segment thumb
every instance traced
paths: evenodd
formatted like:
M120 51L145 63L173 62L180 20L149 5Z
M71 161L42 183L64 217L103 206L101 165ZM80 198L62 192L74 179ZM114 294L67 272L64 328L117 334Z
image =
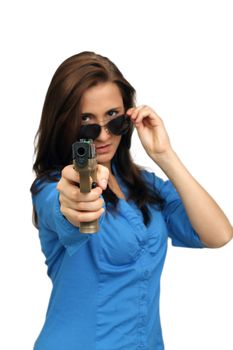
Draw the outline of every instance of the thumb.
M97 167L97 182L100 187L101 187L104 191L107 187L109 176L109 169L106 167L102 165L98 164Z

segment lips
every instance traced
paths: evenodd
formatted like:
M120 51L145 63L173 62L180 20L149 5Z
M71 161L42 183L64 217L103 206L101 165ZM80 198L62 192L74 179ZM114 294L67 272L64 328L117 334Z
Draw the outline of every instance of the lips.
M110 147L109 143L108 145L104 145L102 146L96 147L96 152L99 154L101 154L109 152L110 148Z
M105 145L99 146L96 146L96 149L99 149L104 148L109 146L109 144Z

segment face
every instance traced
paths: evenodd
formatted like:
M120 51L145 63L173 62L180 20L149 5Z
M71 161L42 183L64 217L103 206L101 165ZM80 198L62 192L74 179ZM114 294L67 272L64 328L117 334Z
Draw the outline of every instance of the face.
M108 81L107 83L100 83L97 85L88 89L83 95L81 101L81 119L83 125L92 124L98 124L102 126L104 125L114 118L124 113L124 109L123 100L119 89L117 85ZM118 147L121 140L121 136L115 135L110 133L105 127L101 127L101 131L98 137L94 141L96 149L98 163L107 166L110 170L111 161Z

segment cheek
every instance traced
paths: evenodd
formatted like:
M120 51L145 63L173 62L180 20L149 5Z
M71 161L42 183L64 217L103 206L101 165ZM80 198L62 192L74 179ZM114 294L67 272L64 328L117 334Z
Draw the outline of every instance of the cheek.
M113 141L115 148L116 149L117 149L119 145L121 140L121 136L114 136L114 143Z

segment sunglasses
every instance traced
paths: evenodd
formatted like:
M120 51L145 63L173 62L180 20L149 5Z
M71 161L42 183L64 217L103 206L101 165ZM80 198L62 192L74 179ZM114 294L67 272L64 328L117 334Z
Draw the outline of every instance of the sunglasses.
M126 133L127 133L130 128L131 124L131 122L130 118L126 115L121 115L117 117L109 121L109 122L102 126L98 124L94 124L84 125L81 126L79 134L79 138L84 139L90 139L94 140L100 135L102 127L106 128L109 132L115 135L122 135Z

